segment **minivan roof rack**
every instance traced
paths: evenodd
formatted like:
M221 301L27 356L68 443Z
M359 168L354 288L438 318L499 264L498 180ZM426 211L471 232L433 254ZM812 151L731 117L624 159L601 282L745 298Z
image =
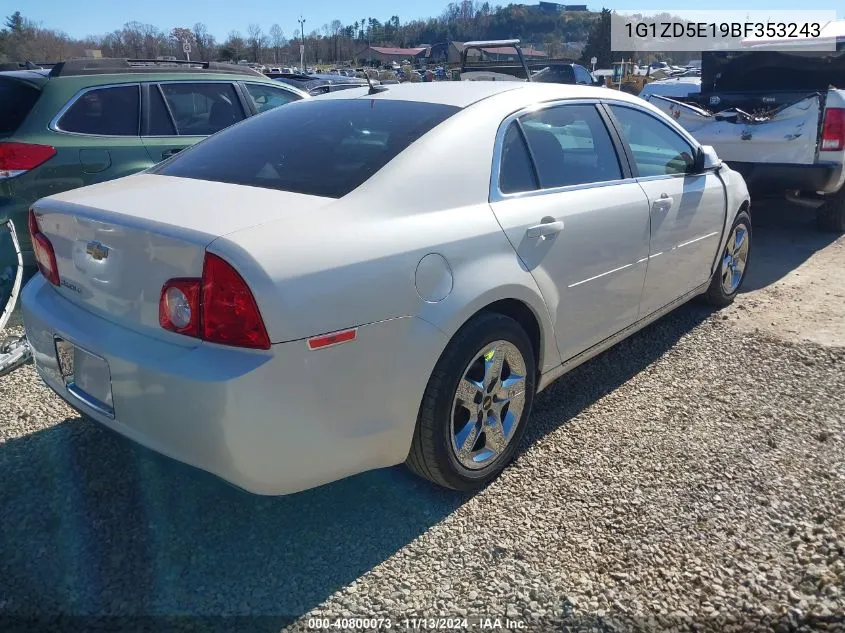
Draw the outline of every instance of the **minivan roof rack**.
M54 65L50 73L50 77L56 77L136 72L219 72L257 76L264 76L259 72L247 66L214 62L178 60L138 59L120 58L76 58L60 62Z

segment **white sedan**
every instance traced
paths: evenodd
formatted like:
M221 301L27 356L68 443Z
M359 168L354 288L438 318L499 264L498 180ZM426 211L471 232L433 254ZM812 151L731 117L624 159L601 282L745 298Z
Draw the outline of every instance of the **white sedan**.
M224 130L145 173L44 198L35 204L29 219L40 272L23 291L23 313L38 372L48 386L83 414L147 447L211 472L255 494L288 494L370 469L406 462L413 471L449 488L468 490L488 483L511 460L528 423L533 397L559 376L699 294L721 307L732 301L743 282L751 244L749 198L744 180L657 108L622 92L578 86L516 82L445 82L347 90L271 111Z

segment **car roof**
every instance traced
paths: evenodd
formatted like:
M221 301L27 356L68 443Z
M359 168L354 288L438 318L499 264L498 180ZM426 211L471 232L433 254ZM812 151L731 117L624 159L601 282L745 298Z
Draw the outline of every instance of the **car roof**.
M591 99L612 98L616 100L633 101L637 98L624 92L601 87L565 84L513 81L456 81L452 82L428 82L393 84L377 87L382 89L373 94L369 94L369 88L343 90L316 97L318 99L354 99L358 98L418 101L448 105L463 108L490 97L512 91L520 91L517 100L527 102L556 99L577 98Z
M37 69L33 69L29 70L0 71L0 77L6 77L24 82L35 86L40 87L47 83L49 70Z

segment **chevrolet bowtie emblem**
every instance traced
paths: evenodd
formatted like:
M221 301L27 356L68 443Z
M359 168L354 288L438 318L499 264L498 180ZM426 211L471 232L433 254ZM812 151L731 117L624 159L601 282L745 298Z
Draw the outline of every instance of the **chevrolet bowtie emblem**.
M109 255L109 248L98 241L91 241L87 243L86 249L86 253L91 256L94 260L99 261L106 259Z

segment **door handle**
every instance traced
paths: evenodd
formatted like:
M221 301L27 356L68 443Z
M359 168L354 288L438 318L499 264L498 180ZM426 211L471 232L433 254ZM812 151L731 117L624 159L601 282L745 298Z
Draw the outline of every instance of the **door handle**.
M529 227L526 232L527 237L544 239L549 236L559 233L563 230L564 226L563 221L554 221L550 222L545 222L535 226Z
M162 153L162 158L163 160L168 158L180 152L183 148L179 147L181 148L173 148L165 150Z
M665 212L669 210L673 205L674 199L666 194L667 193L662 193L659 199L655 200L652 204L652 208L654 212L659 213Z

